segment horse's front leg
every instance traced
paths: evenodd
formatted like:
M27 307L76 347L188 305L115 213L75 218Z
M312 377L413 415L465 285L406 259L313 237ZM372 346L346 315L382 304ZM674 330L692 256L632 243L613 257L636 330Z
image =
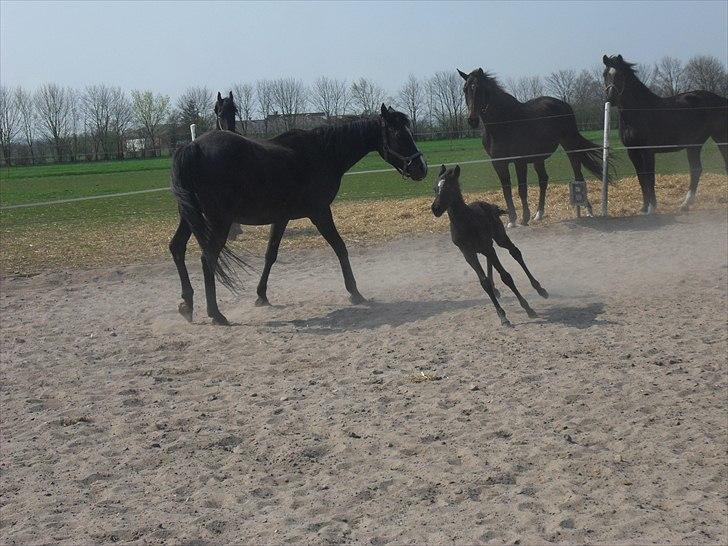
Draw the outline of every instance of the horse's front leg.
M701 151L702 147L699 147L690 147L687 149L687 153L690 169L690 184L689 189L683 202L680 207L681 212L689 210L690 205L694 202L700 178L702 172Z
M516 224L516 213L513 201L510 174L508 166L508 162L502 161L494 161L492 164L500 181L509 216L508 227L514 227Z
M267 284L270 271L277 258L279 246L288 223L288 219L282 222L271 224L270 236L265 256L265 265L257 289L257 293L258 297L255 303L256 306L262 306L269 305L267 294Z
M516 161L515 166L516 174L518 182L518 189L519 195L522 205L522 214L521 225L527 226L531 217L528 202L527 170L527 163L524 161Z
M366 299L359 293L349 260L346 246L335 226L330 208L327 208L309 218L334 251L339 259L345 283L345 286L350 295L350 299L353 304L358 304L365 303Z
M628 156L633 164L639 183L643 199L643 205L641 209L642 214L647 213L650 200L647 188L647 176L645 173L645 163L642 150L627 149Z

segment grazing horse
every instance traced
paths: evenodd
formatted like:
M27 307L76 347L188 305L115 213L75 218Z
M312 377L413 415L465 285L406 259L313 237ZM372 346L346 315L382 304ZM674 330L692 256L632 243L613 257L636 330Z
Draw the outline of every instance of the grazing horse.
M293 219L309 218L333 249L339 259L346 288L354 305L366 301L359 292L349 262L347 249L335 226L330 206L338 192L344 173L371 151L376 151L405 177L420 181L426 177L427 165L416 145L406 115L382 104L381 115L336 126L325 126L310 130L293 130L269 140L255 140L227 131L211 131L192 142L177 149L173 158L171 188L178 202L181 220L169 245L180 277L183 300L178 309L187 320L192 321L193 293L184 259L186 246L191 234L195 235L202 249L202 262L208 314L216 324L229 324L217 306L215 275L228 287L235 287L235 279L231 274L231 265L242 262L226 245L226 236L233 222L249 225L272 224L264 267L257 289L257 305L267 305L267 280L288 222Z
M228 97L222 98L221 93L218 92L214 110L216 117L216 127L220 130L226 130L236 132L236 128L235 117L238 111L237 107L234 102L232 90L230 91Z
M511 325L497 299L499 295L493 284L492 267L497 268L502 280L515 294L520 304L531 318L536 318L536 314L517 289L510 274L503 268L494 249L493 242L508 250L511 255L521 266L528 277L534 289L544 298L548 298L548 293L533 276L528 269L519 250L508 237L499 216L507 213L495 205L481 201L465 204L459 184L460 166L448 170L442 165L434 189L436 196L431 206L432 213L439 218L446 210L450 221L451 238L454 244L459 248L468 264L475 270L481 285L492 301L503 325L507 326ZM486 276L476 254L486 255L488 272Z
M632 63L626 62L621 55L608 57L604 55L602 60L605 66L603 75L605 87L606 100L618 107L620 124L619 130L621 141L627 149L629 157L635 168L643 196L642 213L651 214L657 207L655 192L655 153L675 152L686 147L690 170L690 186L680 210L687 210L694 201L702 169L700 154L703 145L711 136L717 144L728 170L728 99L707 91L699 90L683 93L670 97L661 97L652 92L639 80Z
M468 123L474 129L482 122L484 148L493 161L493 166L500 180L508 210L509 228L515 225L516 215L512 194L509 163L514 163L518 184L518 190L522 205L522 225L527 225L531 218L527 195L527 165L532 163L538 176L540 193L537 213L533 219L537 221L543 217L548 179L544 161L553 154L559 144L566 150L576 181L583 181L582 165L601 179L602 172L601 147L583 137L578 130L573 110L566 102L550 97L541 97L522 103L503 89L495 77L479 68L468 74L458 70L461 77L465 80L464 93L469 112ZM592 216L592 206L587 202L587 213Z

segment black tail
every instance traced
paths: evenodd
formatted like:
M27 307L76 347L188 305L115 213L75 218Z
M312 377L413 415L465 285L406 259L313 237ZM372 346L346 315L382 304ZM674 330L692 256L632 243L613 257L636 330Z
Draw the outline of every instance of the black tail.
M561 143L564 148L568 153L574 150L582 150L569 154L576 157L586 169L601 180L602 178L603 163L602 158L603 148L597 144L587 139L581 135L575 125L573 131L564 138ZM608 161L607 170L608 181L610 183L615 171L611 156Z
M213 238L213 229L208 215L210 211L205 211L202 206L196 188L197 175L196 168L199 161L199 151L194 142L177 148L173 156L171 178L171 190L178 202L180 215L183 221L187 222L201 247L205 260L210 258L211 242ZM230 289L235 291L242 285L234 269L234 265L240 266L247 269L249 265L227 247L225 242L218 257L215 272L219 280ZM223 242L228 235L225 232Z

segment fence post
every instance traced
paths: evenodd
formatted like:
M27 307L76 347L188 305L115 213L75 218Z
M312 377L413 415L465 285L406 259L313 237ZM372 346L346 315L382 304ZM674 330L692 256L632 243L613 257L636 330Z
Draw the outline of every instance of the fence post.
M610 103L606 101L604 108L604 121L603 144L603 162L602 185L602 191L601 195L602 205L602 216L608 216L608 198L609 154L610 112Z
M194 123L190 125L190 131L192 140L194 141L196 137L196 123L195 125Z

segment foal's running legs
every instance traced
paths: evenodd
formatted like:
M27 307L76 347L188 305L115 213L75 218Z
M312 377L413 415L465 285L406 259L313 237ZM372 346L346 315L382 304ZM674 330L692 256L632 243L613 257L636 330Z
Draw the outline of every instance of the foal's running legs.
M349 261L347 249L335 226L330 208L327 208L315 216L310 217L311 220L321 234L333 249L339 259L345 283L345 287L350 294L350 301L354 304L366 303L366 299L359 293L353 273Z
M504 232L503 233L494 233L494 240L499 246L509 251L510 255L519 263L529 279L533 288L537 291L540 296L547 299L549 296L548 292L542 287L537 279L531 274L524 261L521 252ZM489 269L489 276L492 280L492 274ZM490 268L490 260L488 263Z
M510 322L507 318L505 312L497 300L491 279L493 278L486 275L479 261L476 253L474 252L461 249L464 257L467 262L473 269L476 273L482 287L490 298L501 321L501 324L505 326L511 326ZM490 261L489 260L488 265L490 270Z
M537 317L537 315L520 293L516 287L511 275L507 272L500 262L494 249L492 246L483 252L499 273L504 284L506 284L516 296L521 306L527 313L529 317L533 318Z
M186 247L191 235L191 229L185 220L181 219L174 235L170 242L169 247L171 253L179 274L181 285L181 296L183 301L179 304L178 309L184 318L192 323L193 309L193 289L190 282L188 271L186 267L185 260Z
M255 303L256 306L262 306L269 305L267 294L267 284L270 271L277 258L279 246L287 225L288 220L271 225L269 241L265 256L265 265L257 289L257 293L258 297Z

